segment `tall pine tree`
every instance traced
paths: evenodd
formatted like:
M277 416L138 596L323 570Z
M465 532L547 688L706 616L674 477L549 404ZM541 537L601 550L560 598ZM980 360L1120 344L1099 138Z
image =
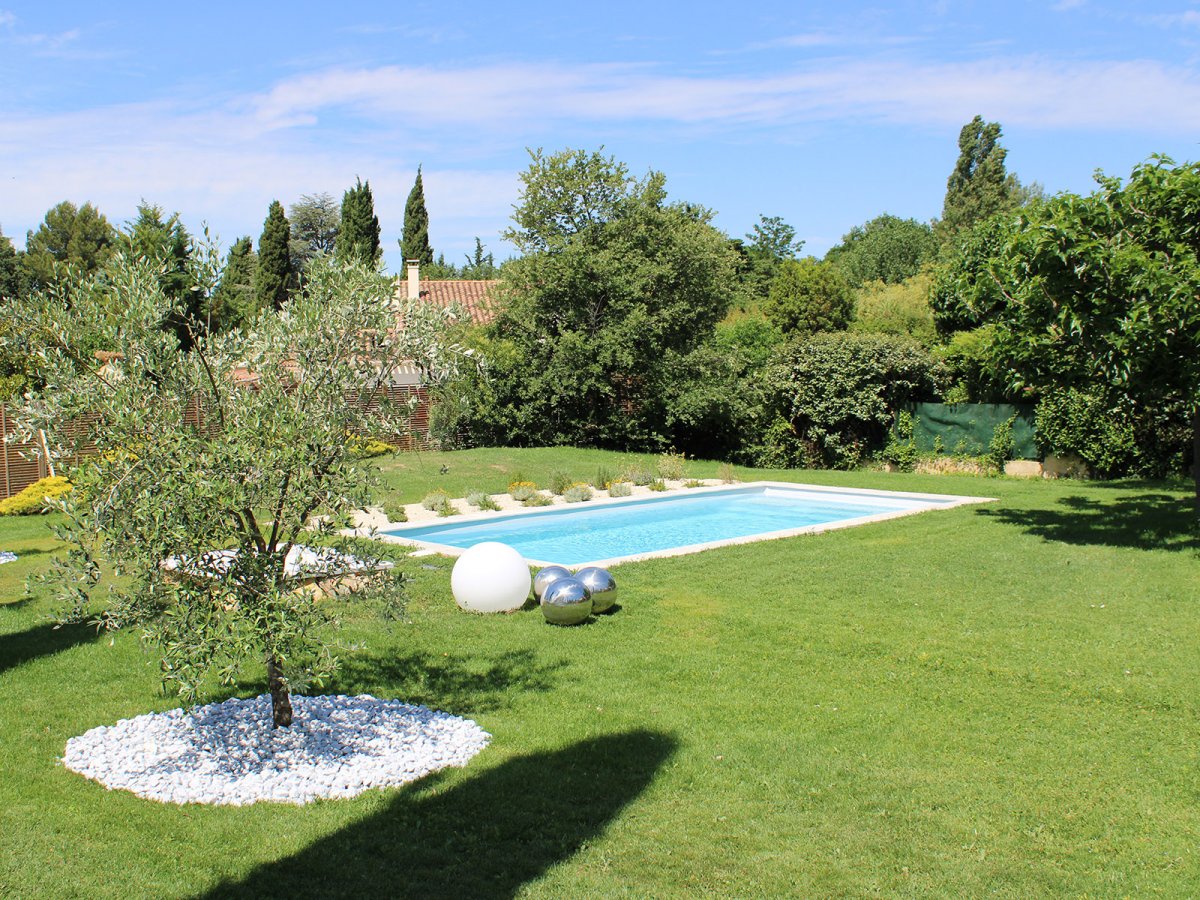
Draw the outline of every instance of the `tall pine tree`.
M272 308L277 310L287 301L292 284L293 274L289 252L290 227L282 205L278 200L272 200L259 243L259 257L253 283L258 309Z
M356 185L345 192L342 203L340 230L336 237L336 254L343 260L357 260L372 266L377 265L381 255L380 228L373 206L373 198L369 183L356 178Z
M219 284L212 294L206 314L206 319L209 331L222 332L238 328L253 321L256 317L259 309L256 299L254 283L258 262L249 236L244 236L235 242L229 251Z
M986 122L978 115L961 129L959 140L960 155L948 180L942 218L935 228L942 240L948 240L996 214L1015 207L1019 202L1020 187L1016 177L1007 173L1005 165L1006 149L1000 145L1001 127L999 123Z
M433 251L429 241L428 229L429 219L425 204L421 166L419 166L414 185L406 201L403 235L401 246L404 261L416 260L423 264L433 263L434 258Z

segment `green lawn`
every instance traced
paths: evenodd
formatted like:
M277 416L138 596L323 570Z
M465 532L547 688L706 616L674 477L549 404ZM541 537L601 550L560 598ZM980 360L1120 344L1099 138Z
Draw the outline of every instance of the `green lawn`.
M410 622L390 628L351 612L344 637L366 647L347 662L332 690L403 698L474 718L495 737L471 764L401 789L299 808L264 804L242 809L168 806L105 790L57 764L66 739L94 726L175 704L158 692L154 660L131 635L97 639L90 631L50 629L45 597L23 598L23 578L43 568L54 545L40 520L0 520L0 548L23 555L0 573L0 896L522 896L1041 895L1188 895L1200 892L1200 588L1200 553L1187 484L1045 482L871 473L771 472L765 477L818 483L995 496L1000 502L929 513L857 528L620 566L621 610L573 630L547 626L538 611L483 618L459 613L449 594L449 560L414 559ZM395 495L411 502L433 488L502 490L515 471L542 481L557 467L586 478L625 459L617 454L558 449L430 453L381 462ZM713 476L716 464L693 463L689 475Z

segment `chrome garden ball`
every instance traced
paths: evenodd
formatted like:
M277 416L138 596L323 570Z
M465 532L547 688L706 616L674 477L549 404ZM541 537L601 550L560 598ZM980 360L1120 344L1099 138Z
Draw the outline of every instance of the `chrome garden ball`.
M541 608L547 622L557 625L576 625L587 619L592 611L592 598L587 586L574 577L565 577L553 582L545 592L541 600Z
M593 604L592 612L598 614L606 611L614 605L617 599L617 584L611 573L605 569L597 567L587 567L576 572L574 577L583 583L591 592Z
M557 565L551 565L540 570L535 576L533 582L533 593L536 600L540 602L549 586L561 578L570 577L571 573L565 567Z

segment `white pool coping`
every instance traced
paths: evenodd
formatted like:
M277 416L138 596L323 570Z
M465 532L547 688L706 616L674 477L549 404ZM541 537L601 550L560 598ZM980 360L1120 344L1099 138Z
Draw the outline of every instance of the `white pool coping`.
M359 527L348 533L370 537L386 542L416 548L414 555L443 555L456 558L467 549L380 531L381 526L396 530L422 528L437 524L456 526L517 516L554 514L620 504L642 504L681 493L687 496L765 488L773 488L791 491L815 491L863 498L925 501L931 505L897 510L831 522L675 547L659 550L574 563L565 567L575 570L589 566L610 567L625 563L686 555L717 548L819 533L862 525L940 509L949 509L964 505L995 502L996 498L826 486L803 483L767 481L734 484L720 483L676 491L645 493L636 496L615 498L605 497L570 505L569 510L562 506L507 509L460 514L452 519L427 519L417 522L379 524L378 519L360 521ZM525 557L530 566L563 565L558 562Z

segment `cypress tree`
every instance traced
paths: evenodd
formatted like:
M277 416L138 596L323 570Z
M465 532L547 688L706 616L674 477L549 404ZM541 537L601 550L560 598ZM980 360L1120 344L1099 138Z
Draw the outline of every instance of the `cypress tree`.
M372 266L377 265L381 255L380 228L373 206L373 198L369 183L356 178L356 185L344 193L341 210L341 226L336 238L336 254L344 260L357 260Z
M259 308L256 301L254 283L257 266L257 257L253 250L251 237L245 236L236 241L231 247L217 287L212 294L206 316L209 331L221 332L240 327L255 320Z
M278 200L272 200L259 243L259 260L253 283L258 309L272 308L277 310L287 301L293 276L289 248L290 227L282 205Z
M417 260L423 264L431 264L435 258L429 241L428 230L429 219L425 204L421 167L419 166L414 185L406 201L403 235L401 245L404 261Z
M984 121L981 116L975 116L960 132L959 141L960 155L948 180L942 218L936 228L943 240L950 238L999 212L1012 208L1018 202L1016 177L1007 174L1005 166L1006 149L1000 145L1001 127L999 123Z

